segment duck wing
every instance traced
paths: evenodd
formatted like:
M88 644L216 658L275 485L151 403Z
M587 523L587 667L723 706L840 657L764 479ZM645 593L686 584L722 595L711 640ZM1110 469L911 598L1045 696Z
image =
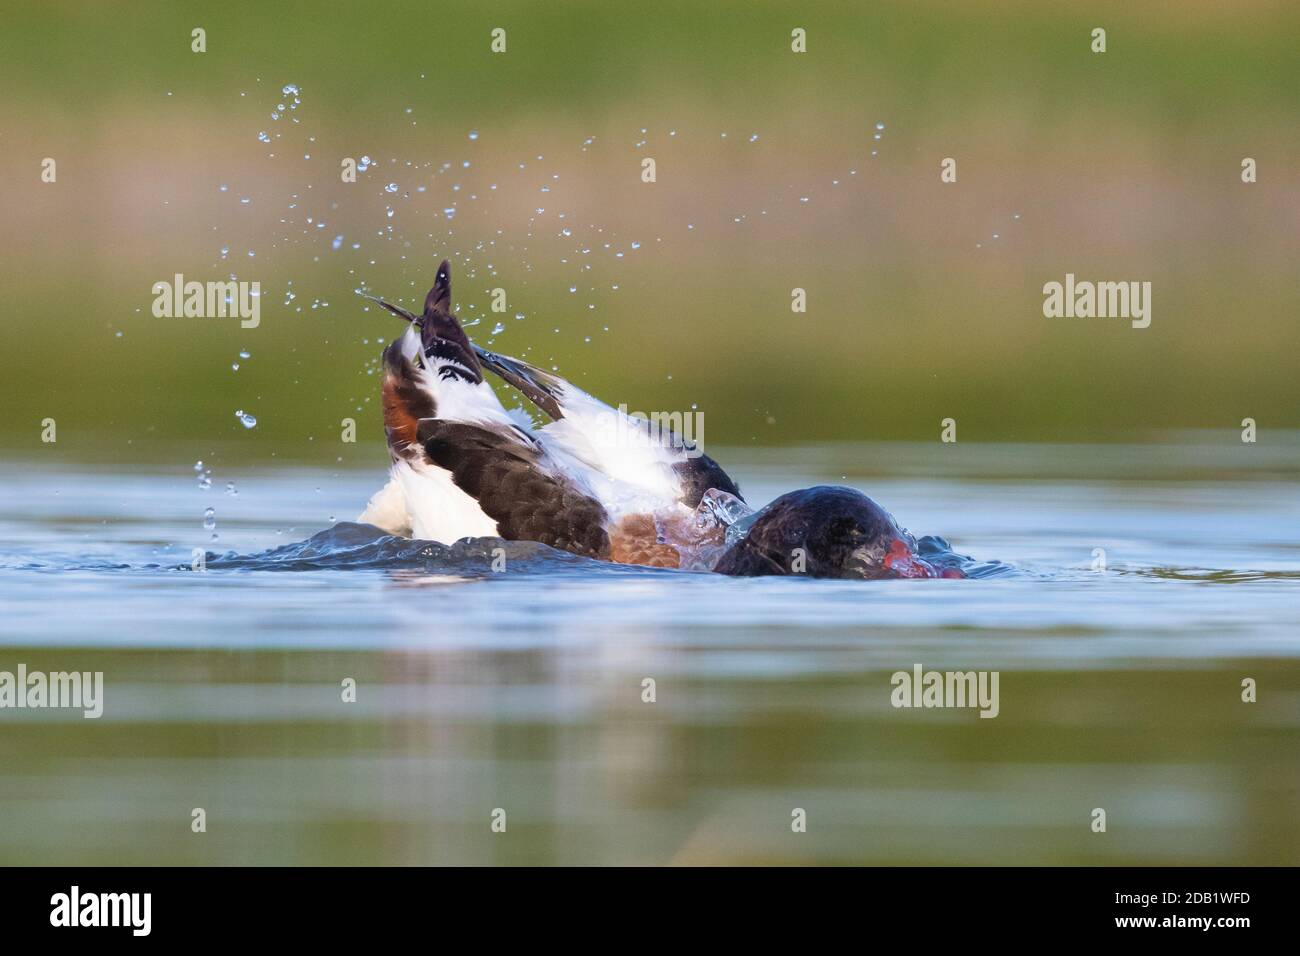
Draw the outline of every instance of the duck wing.
M639 507L664 507L679 503L693 510L712 487L741 498L739 487L715 460L702 453L697 443L681 437L672 427L628 414L624 408L613 408L559 376L512 357L506 356L472 345L480 364L514 387L553 420L538 435L557 454L571 457L616 483L642 491Z

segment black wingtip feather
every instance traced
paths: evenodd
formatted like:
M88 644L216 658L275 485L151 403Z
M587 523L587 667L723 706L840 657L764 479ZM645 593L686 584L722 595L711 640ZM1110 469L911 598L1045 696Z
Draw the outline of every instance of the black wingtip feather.
M517 389L535 405L557 422L564 417L555 380L548 381L546 374L521 361L486 350L474 343L473 348L481 364L492 371L509 384Z

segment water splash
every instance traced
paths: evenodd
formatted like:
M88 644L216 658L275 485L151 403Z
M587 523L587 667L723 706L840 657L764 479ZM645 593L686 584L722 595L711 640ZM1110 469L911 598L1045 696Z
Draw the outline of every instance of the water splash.
M535 542L509 541L498 538L465 539L450 545L389 535L370 525L342 522L307 539L252 555L208 553L206 563L208 570L260 571L373 570L391 571L410 570L485 578L499 574L491 569L503 557L512 577L518 574L593 573L673 573L607 563L574 555ZM179 569L190 570L189 563Z

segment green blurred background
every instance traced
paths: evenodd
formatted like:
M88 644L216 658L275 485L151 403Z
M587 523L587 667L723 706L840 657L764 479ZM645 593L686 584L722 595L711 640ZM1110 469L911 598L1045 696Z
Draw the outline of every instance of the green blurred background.
M707 443L773 445L828 440L937 440L941 418L957 418L961 440L1105 440L1168 428L1300 427L1298 347L1300 7L1283 2L1098 4L912 3L459 3L214 5L183 2L11 5L0 31L0 255L5 273L5 415L0 418L0 446L9 454L128 460L192 460L220 447L236 458L382 463L375 357L399 324L352 294L358 286L417 304L443 255L453 259L455 304L476 338L560 371L615 405L705 412ZM1070 272L1091 279L1153 282L1153 325L1137 331L1121 320L1045 320L1041 286ZM175 275L262 283L261 327L242 330L235 319L154 318L151 285ZM340 182L341 158L373 159L354 185ZM343 417L358 419L360 445L338 442ZM40 444L40 421L57 419L58 445ZM507 314L488 312L491 288L507 290ZM1090 52L1090 29L1108 30L1108 53ZM1239 181L1244 156L1258 160L1259 183ZM791 288L807 289L808 313L791 314ZM957 158L958 183L941 184L938 164ZM507 53L489 52L491 28L507 29ZM789 51L794 26L807 29L808 53ZM207 53L190 52L192 28L207 30ZM57 183L39 181L45 156L57 159ZM657 183L639 181L645 156L657 160ZM237 408L260 421L245 431Z

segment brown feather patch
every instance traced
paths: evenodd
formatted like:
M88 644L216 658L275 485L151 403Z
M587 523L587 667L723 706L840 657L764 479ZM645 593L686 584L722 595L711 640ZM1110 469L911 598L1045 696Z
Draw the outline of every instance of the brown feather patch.
M418 430L420 418L433 418L437 412L431 396L417 385L414 379L414 369L400 351L399 344L396 340L385 351L383 357L385 369L381 392L386 435L390 449L395 457L410 454L413 447L418 449Z
M680 564L680 554L676 548L660 541L653 515L626 515L610 533L611 560L617 563L641 565L665 568L678 568Z

